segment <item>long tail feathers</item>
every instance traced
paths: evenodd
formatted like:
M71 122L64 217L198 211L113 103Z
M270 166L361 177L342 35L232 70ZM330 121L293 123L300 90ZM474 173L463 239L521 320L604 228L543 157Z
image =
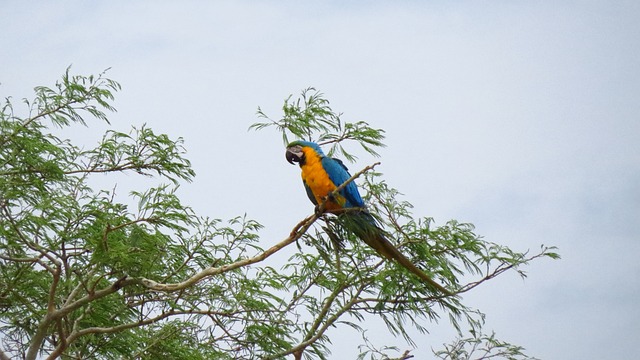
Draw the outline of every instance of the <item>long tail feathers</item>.
M417 267L406 257L388 240L383 236L382 231L375 225L373 217L367 213L361 213L356 216L361 218L358 220L366 220L367 224L360 224L354 228L354 233L362 240L376 251L380 255L390 260L395 261L419 277L431 286L446 295L450 296L454 295L449 291L432 279L425 273Z

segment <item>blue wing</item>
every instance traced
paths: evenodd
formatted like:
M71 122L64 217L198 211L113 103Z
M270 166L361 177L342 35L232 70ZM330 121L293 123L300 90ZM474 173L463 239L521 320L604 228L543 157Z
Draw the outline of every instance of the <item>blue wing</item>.
M351 177L346 166L340 160L324 156L322 159L322 165L332 182L337 186L339 186ZM359 193L357 186L355 182L351 182L340 191L341 195L345 197L346 201L344 207L364 207L364 203Z
M303 179L303 184L305 188L306 192L306 193L308 197L314 205L318 205L317 201L311 189Z

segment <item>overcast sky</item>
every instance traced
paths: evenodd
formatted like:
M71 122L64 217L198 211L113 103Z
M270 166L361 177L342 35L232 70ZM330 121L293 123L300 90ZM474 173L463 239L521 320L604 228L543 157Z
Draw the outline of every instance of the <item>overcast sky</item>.
M286 163L280 136L275 131L247 132L258 106L277 119L284 98L312 85L323 92L346 121L364 120L386 130L388 147L381 150L380 169L391 186L398 188L415 207L415 215L434 217L438 225L450 219L473 223L486 240L510 246L517 251L538 250L541 244L558 246L562 261L542 260L525 269L530 275L524 282L514 273L507 274L463 298L487 314L486 331L495 330L499 338L524 346L528 354L544 359L636 359L640 342L640 240L640 1L433 1L367 2L241 1L231 2L89 1L43 2L3 1L0 25L0 96L31 97L34 85L52 85L71 63L73 73L96 74L111 66L108 76L124 86L116 97L117 114L110 117L114 128L122 131L146 123L158 132L183 137L197 175L195 182L181 187L182 198L201 214L224 219L246 213L266 226L262 240L264 248L286 236L297 221L313 211L299 181L299 170ZM454 337L445 322L429 335L417 336L416 359L431 358L429 350ZM333 341L335 358L354 353L354 339ZM97 140L106 127L101 125L77 131ZM364 155L350 168L361 169L375 160ZM406 350L411 348L400 339L393 343ZM370 333L385 333L374 322Z

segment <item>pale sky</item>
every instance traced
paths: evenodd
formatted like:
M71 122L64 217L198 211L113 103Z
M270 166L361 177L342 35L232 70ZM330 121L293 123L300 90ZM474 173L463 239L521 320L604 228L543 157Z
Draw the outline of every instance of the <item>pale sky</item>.
M299 170L285 162L282 140L275 131L247 132L248 126L257 121L256 107L278 119L284 98L312 85L323 92L346 121L364 120L386 131L388 147L381 150L380 169L389 184L403 192L418 216L432 216L439 225L450 219L473 223L486 240L510 246L516 251L537 250L541 244L558 246L562 261L543 260L523 269L530 275L526 280L511 272L464 297L465 302L487 314L486 332L495 331L499 338L525 347L527 354L544 359L637 359L640 340L640 243L638 233L640 215L640 1L458 1L341 2L267 1L206 2L188 1L32 2L4 1L0 25L0 97L32 97L34 85L52 85L72 63L72 74L96 74L109 67L108 76L123 84L114 104L119 112L110 116L113 128L122 131L144 123L158 132L182 137L198 177L180 188L181 197L201 214L224 219L245 214L265 225L261 243L265 248L287 236L293 225L313 210L299 180ZM428 335L416 335L415 359L432 359L430 349L453 339L454 333L444 321ZM354 358L359 337L334 337L333 358ZM413 349L401 339L390 342L382 323L371 322L370 336L401 349ZM93 145L107 126L100 124L74 133ZM376 160L363 155L350 169L360 169ZM283 258L298 250L290 247Z

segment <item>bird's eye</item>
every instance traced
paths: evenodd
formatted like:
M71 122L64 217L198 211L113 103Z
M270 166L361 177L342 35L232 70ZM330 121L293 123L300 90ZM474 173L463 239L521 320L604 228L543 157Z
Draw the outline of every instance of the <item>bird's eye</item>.
M300 157L296 154L288 150L287 151L285 155L287 161L292 164L301 162L300 161Z

